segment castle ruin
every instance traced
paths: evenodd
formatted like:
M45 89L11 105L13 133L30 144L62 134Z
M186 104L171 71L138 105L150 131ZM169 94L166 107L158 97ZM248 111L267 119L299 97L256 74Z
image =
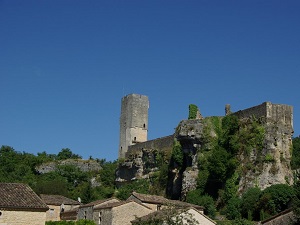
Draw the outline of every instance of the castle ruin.
M122 98L121 105L120 128L120 133L119 152L118 157L119 159L124 158L129 146L139 143L147 141L148 123L148 116L149 102L148 97L144 95L135 94L131 94Z
M198 171L197 168L197 155L203 144L205 121L206 118L200 118L192 120L184 120L180 122L175 133L166 137L162 137L152 140L147 141L148 115L149 102L147 97L141 95L134 94L123 97L122 101L122 106L120 124L120 141L119 158L125 158L125 162L119 166L117 173L117 182L124 182L136 179L151 177L151 172L156 171L155 160L155 156L153 152L157 151L172 152L173 142L175 138L181 143L183 152L190 157L186 159L184 169L173 176L169 176L172 180L168 186L170 194L173 198L181 198L186 193L195 188ZM257 186L262 189L274 184L285 183L292 183L292 172L290 166L292 142L293 130L293 107L282 104L274 104L270 102L265 102L261 104L253 107L235 112L231 112L230 105L225 105L225 115L234 114L241 120L254 117L263 121L263 125L265 130L263 150L259 153L254 149L250 155L240 155L238 156L242 166L245 168L251 164L253 168L249 170L240 178L239 185L239 192L242 192L250 187ZM268 156L272 161L263 160ZM185 168L193 168L186 171Z

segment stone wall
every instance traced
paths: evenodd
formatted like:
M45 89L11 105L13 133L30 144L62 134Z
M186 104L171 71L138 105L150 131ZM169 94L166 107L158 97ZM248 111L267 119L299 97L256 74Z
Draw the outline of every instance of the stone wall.
M248 118L254 116L257 118L263 117L269 120L279 122L288 126L293 126L293 107L288 105L280 104L274 104L270 102L265 102L261 104L260 105L249 108L232 113L240 118Z
M121 106L120 127L119 155L119 159L124 158L129 146L137 143L147 141L148 123L148 115L149 101L147 96L135 94L131 94L122 98Z
M34 225L45 225L46 217L46 212L44 211L42 212L38 211L34 211L8 210L2 210L1 208L0 212L1 212L0 220L0 224L3 225L23 225L27 224Z
M48 205L49 209L46 213L46 221L60 221L60 214L61 208L60 206L52 205Z
M131 221L135 220L136 218L141 217L147 215L152 212L154 212L152 210L146 207L135 202L129 202L127 203L117 207L112 208L112 217L113 219L112 224L115 225L131 225Z
M266 102L261 105L233 113L240 118L245 118L254 116L263 120L263 125L265 129L264 146L263 150L260 151L253 149L249 156L245 155L240 155L240 160L243 166L247 166L242 163L247 160L247 164L252 164L254 169L248 170L244 176L240 178L239 191L240 193L247 189L256 185L262 189L264 189L272 185L284 183L291 184L292 182L292 174L290 166L293 130L293 107L291 106L279 104L273 104L270 102ZM267 157L273 160L265 160Z
M267 106L269 103L267 102L265 102L261 104L260 105L249 108L232 113L240 118L244 118L251 117L254 115L256 118L265 117L267 116Z
M168 136L152 140L141 143L135 145L129 146L128 151L126 154L126 158L125 162L121 163L118 168L116 181L120 182L124 182L136 179L137 178L143 178L141 177L148 178L149 176L149 172L153 172L153 171L157 170L156 160L155 155L157 151L170 152L172 148L174 140L174 135Z
M171 145L172 147L173 145L174 139L174 135L171 135L167 136L151 140L140 143L135 144L128 147L128 151L126 155L126 158L132 154L136 153L134 152L139 152L143 149L153 149L162 150L169 149Z

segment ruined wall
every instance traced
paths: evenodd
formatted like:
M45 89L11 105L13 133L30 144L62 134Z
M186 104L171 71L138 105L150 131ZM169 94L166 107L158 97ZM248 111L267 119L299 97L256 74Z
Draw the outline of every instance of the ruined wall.
M268 102L265 102L261 104L260 105L249 108L232 113L240 118L244 118L251 117L254 115L256 118L265 117L267 116L267 108Z
M254 148L249 152L243 152L238 156L244 173L240 179L239 186L239 192L241 193L250 187L259 186L262 190L274 184L292 183L292 175L290 166L293 128L293 107L288 105L276 104L269 102L265 102L261 104L244 110L238 111L234 113L239 119L247 121L250 118L254 117L260 121L265 130L265 136L263 142L263 150ZM170 162L169 180L167 193L174 199L180 197L180 191L182 200L187 192L196 188L196 182L198 170L197 159L198 150L206 146L204 130L207 124L206 118L191 120L184 120L180 122L174 134L169 136L160 138L129 146L125 161L119 165L117 173L117 181L124 182L141 178L149 178L150 173L156 171L155 156L157 150L168 152L172 151L174 137L181 144L184 155L184 162L181 168L177 169L175 165ZM216 137L217 133L212 130L210 134L212 138ZM227 113L230 114L230 107L227 105Z
M158 151L171 152L174 140L174 135L168 136L152 140L141 143L137 143L136 145L129 146L128 151L126 154L126 160L119 165L117 172L117 177L116 181L120 182L129 181L138 178L143 178L141 177L147 178L149 177L149 173L157 170L156 159L156 155Z
M126 153L126 157L128 157L136 152L140 152L143 149L152 149L163 150L168 149L173 145L174 139L174 135L171 135L167 136L151 140L140 143L138 143L134 145L128 146L128 152Z
M235 113L238 117L243 118L250 117L253 115L257 118L263 119L263 125L265 129L264 147L261 152L255 149L253 149L249 156L245 155L239 155L243 166L247 166L245 162L249 165L252 164L252 169L247 170L246 174L240 179L239 190L241 192L248 188L256 185L262 189L275 184L285 183L292 184L292 174L290 166L291 156L293 129L293 107L288 105L274 104L270 102L266 102L258 106Z

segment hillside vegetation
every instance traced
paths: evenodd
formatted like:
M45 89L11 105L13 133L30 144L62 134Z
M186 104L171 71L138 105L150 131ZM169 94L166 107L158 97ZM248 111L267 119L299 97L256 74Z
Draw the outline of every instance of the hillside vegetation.
M241 150L247 153L249 145L259 149L261 144L261 136L264 132L258 121L254 120L245 122L249 123L247 127L241 128L241 124L234 118L228 118L221 123L217 118L211 118L211 123L219 134L213 138L209 134L199 156L199 170L196 190L191 191L187 193L186 201L200 205L205 206L205 211L211 218L222 217L234 221L254 221L263 220L294 205L296 209L300 209L300 185L298 181L294 185L282 184L277 184L262 190L257 187L249 188L240 196L237 191L237 184L239 175L244 173L236 156ZM115 183L115 172L118 166L119 161L108 162L104 159L90 159L100 164L101 170L84 172L74 165L59 165L55 170L48 173L41 174L37 172L36 168L44 163L53 162L59 162L67 159L82 160L80 155L75 154L69 149L63 149L57 154L49 154L42 152L35 155L24 152L19 152L8 146L1 146L0 151L0 182L21 182L29 184L37 194L58 194L74 199L81 198L84 204L94 200L108 198L114 196L125 200L133 190L138 192L164 195L168 184L168 175L170 168L170 161L176 161L178 166L182 166L184 157L179 150L179 143L175 143L172 154L167 155L157 151L158 169L150 179L142 179L117 187ZM295 137L293 141L292 169L300 169L300 137ZM205 132L211 133L209 126ZM261 160L271 160L262 157Z

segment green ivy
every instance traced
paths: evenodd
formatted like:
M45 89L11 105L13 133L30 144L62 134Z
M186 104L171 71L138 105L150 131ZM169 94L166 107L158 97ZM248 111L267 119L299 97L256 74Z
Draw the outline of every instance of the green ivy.
M192 104L190 104L189 107L189 115L188 119L196 119L198 108L196 105Z

